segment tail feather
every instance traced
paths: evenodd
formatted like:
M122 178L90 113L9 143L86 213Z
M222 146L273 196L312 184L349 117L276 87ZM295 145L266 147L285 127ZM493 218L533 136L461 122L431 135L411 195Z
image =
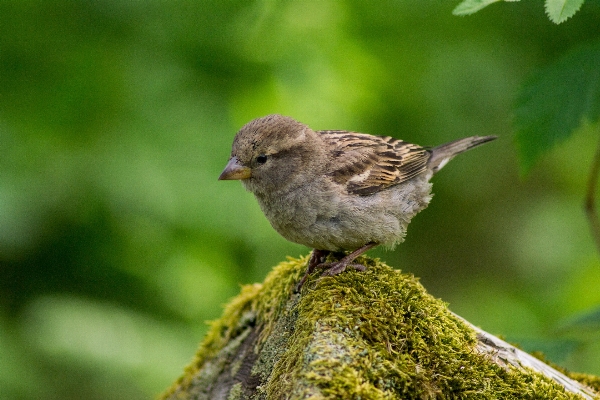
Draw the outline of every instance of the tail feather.
M453 157L470 149L493 140L497 138L497 136L473 136L461 139L460 139L435 147L430 150L431 156L428 161L428 167L434 174L438 171L450 161Z

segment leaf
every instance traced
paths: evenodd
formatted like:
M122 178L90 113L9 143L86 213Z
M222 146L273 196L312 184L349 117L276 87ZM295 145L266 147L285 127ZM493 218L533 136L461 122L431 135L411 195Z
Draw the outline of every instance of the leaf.
M600 42L596 41L589 44L581 46L567 53L556 62L546 67L527 81L518 94L515 109L516 142L519 154L522 173L526 173L533 165L540 155L567 138L585 123L595 123L600 116Z
M459 5L457 5L453 11L453 14L459 16L469 15L474 13L480 10L493 3L498 2L503 0L463 0ZM504 0L506 2L517 2L521 0Z
M557 24L559 24L565 21L576 13L581 7L585 0L545 0L545 9L548 16L551 21Z
M474 13L480 10L493 3L497 2L502 0L464 0L459 4L457 5L453 11L453 14L459 16L469 15Z

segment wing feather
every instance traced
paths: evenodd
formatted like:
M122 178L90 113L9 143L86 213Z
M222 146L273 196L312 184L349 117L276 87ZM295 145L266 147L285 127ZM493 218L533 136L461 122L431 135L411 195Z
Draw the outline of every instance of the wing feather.
M371 135L346 131L318 131L322 138L334 149L331 153L332 159L328 167L329 173L335 182L346 186L349 193L361 195L369 195L406 181L425 171L430 151L420 146L408 143L396 138Z

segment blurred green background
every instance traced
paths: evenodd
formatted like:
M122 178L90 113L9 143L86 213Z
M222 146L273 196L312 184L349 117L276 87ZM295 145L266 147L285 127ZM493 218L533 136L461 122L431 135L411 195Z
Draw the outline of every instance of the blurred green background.
M227 160L235 131L251 119L275 112L294 117L316 129L343 129L393 136L427 146L471 135L498 135L501 139L456 159L434 179L434 201L411 224L406 242L392 252L381 248L371 252L397 268L416 274L431 293L450 303L452 310L491 333L500 334L530 350L543 350L550 359L574 371L600 374L600 264L582 208L587 174L598 136L591 126L546 155L525 178L521 180L513 141L512 106L521 83L539 68L557 59L572 46L600 36L600 2L590 0L575 17L558 27L546 19L542 2L498 3L468 18L451 15L458 1L314 1L1 1L0 6L0 399L148 399L162 391L181 374L206 330L205 321L219 317L224 302L239 291L239 285L262 281L272 266L290 256L306 255L310 249L287 242L272 229L253 198L239 183L216 181Z

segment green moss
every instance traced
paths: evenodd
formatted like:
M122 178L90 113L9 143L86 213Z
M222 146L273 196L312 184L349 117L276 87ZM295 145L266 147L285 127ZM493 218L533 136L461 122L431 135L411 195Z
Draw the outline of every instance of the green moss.
M570 372L567 371L566 373L569 377L582 383L583 384L593 388L596 392L600 393L600 376L594 376L589 374Z
M212 357L226 345L232 338L237 336L240 320L253 318L251 307L252 301L260 291L262 285L256 284L242 287L240 295L236 297L227 305L221 318L211 323L211 327L200 347L196 355L195 360L188 368L187 373L194 373L203 363L207 359Z
M268 275L263 284L244 285L241 289L241 293L230 301L226 306L221 318L210 323L210 329L201 343L192 363L186 367L183 375L166 391L159 397L164 398L179 398L183 399L194 398L188 394L188 388L197 383L198 379L202 381L211 382L220 373L228 355L237 348L241 342L249 334L248 325L261 325L261 343L269 337L273 327L280 318L281 310L289 299L292 285L299 280L301 269L297 265L307 262L305 258L281 263ZM227 347L231 348L231 352L225 351ZM261 372L262 376L271 372Z
M530 353L537 358L570 378L590 387L596 391L600 393L600 377L588 374L572 372L554 363L547 359L545 355L541 352L537 351L537 352Z
M241 383L238 383L234 384L229 393L227 400L238 400L242 398L242 385Z
M402 274L377 260L361 257L358 261L369 266L365 272L347 271L337 276L320 278L316 272L302 289L302 295L292 294L293 287L305 270L306 258L284 262L273 270L262 285L244 286L241 294L230 302L221 318L213 323L192 364L168 393L185 392L187 386L210 366L219 365L213 361L249 326L250 319L261 331L255 350L259 356L252 371L263 382L254 398L279 398L410 399L447 398L492 399L566 399L577 398L550 379L535 373L526 373L516 369L506 370L493 363L489 358L474 351L476 340L475 333L449 312L445 304L429 295L412 275Z

